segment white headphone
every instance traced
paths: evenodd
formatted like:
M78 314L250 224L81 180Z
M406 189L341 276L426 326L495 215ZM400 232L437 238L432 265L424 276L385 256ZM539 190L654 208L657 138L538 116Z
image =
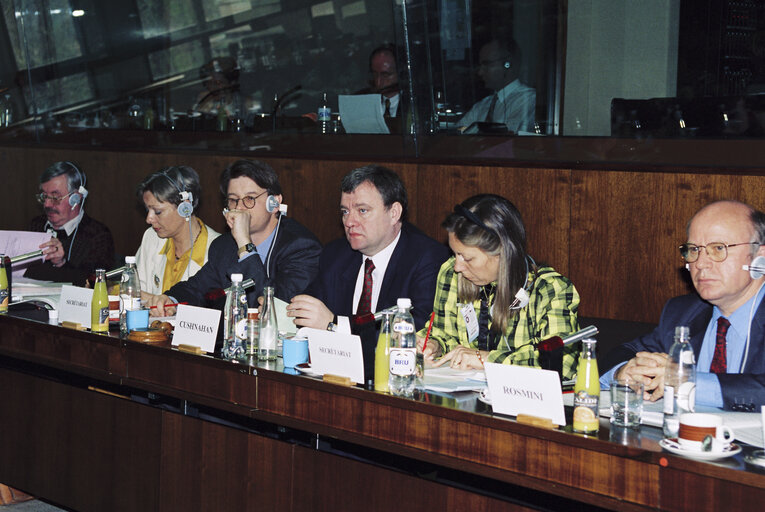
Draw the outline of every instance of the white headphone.
M512 309L521 309L525 307L529 303L530 299L529 292L526 288L531 287L531 283L529 283L529 267L528 260L532 258L528 254L524 260L526 265L526 275L523 286L515 295L515 299L509 308Z
M280 208L280 203L278 199L273 195L268 195L266 199L266 204L265 204L267 212L272 213Z
M170 178L170 177L166 169L159 172L179 191L180 202L177 207L178 214L188 222L194 211L193 200L194 200L192 192L185 190L185 184L183 189L178 185L177 181ZM178 171L177 176L179 182L182 177Z
M70 194L68 202L72 211L79 205L83 205L85 199L88 195L88 191L85 187L86 181L86 177L74 163L67 161L65 163L69 165L77 174L80 184L77 190Z

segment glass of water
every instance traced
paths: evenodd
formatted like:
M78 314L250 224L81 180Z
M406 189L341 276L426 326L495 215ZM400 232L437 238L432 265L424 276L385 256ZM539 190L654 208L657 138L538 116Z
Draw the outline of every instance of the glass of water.
M643 384L627 377L623 377L613 381L610 388L611 408L611 416L610 423L615 426L639 429L640 425L643 406Z

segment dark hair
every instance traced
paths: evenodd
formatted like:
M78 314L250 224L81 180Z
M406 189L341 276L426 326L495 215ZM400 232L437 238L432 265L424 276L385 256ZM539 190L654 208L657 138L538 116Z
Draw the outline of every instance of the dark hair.
M392 57L395 63L397 54L395 45L389 43L385 43L372 50L369 56L369 61L368 65L370 72L372 69L372 61L376 55L384 53L389 53Z
M502 35L504 36L494 37L483 46L493 43L496 43L502 51L503 54L502 59L508 59L516 73L520 70L522 63L522 53L520 48L514 38Z
M260 187L266 190L269 195L278 195L282 194L281 186L277 175L273 168L267 164L256 160L238 160L227 167L223 172L220 179L220 189L223 196L227 196L229 182L233 179L241 177L246 177L251 179Z
M475 247L493 256L499 256L499 267L493 314L492 330L504 333L509 319L515 311L510 309L517 292L526 285L527 272L533 270L528 265L525 228L520 212L510 201L500 196L491 194L480 194L469 198L455 207L455 211L444 220L442 226L462 243L468 246ZM460 275L458 279L458 300L464 304L479 299L480 288Z
M155 196L158 201L170 203L177 206L181 203L180 193L184 191L189 192L193 195L192 205L196 209L199 203L201 196L201 187L199 177L197 173L193 168L186 166L170 166L162 169L146 177L136 188L136 192L139 202L143 202L143 196L145 192L150 192Z
M388 210L395 202L401 203L402 211L400 220L405 222L408 208L408 204L406 188L398 175L390 169L380 165L367 165L353 170L343 177L341 184L341 193L351 193L364 182L371 182L382 197L383 203Z
M231 57L218 57L200 67L199 72L200 79L205 79L212 76L214 72L223 76L232 84L238 81L240 73L240 69L235 58Z
M68 191L73 192L78 190L80 186L85 186L87 179L85 175L74 163L67 161L60 161L54 163L44 171L40 177L39 184L41 185L60 175L66 175L67 181Z
M754 229L754 239L753 241L757 242L761 245L765 245L765 213L759 210L753 208L750 214L750 218L752 222ZM756 253L759 247L753 247L752 252L753 254Z

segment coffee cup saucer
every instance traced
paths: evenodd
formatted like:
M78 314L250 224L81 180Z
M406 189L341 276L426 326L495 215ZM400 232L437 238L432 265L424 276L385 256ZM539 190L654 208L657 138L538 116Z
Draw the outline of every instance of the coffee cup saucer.
M658 444L664 449L674 454L679 455L697 460L709 461L722 459L730 457L740 453L742 449L739 445L732 443L721 451L711 451L707 452L699 450L690 450L681 447L676 439L661 439Z

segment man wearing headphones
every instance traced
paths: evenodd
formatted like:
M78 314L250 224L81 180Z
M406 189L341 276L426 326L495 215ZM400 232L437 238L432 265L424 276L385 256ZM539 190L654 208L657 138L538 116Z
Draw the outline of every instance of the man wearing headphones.
M479 64L477 73L487 88L495 92L477 102L462 118L457 124L465 130L474 123L503 123L513 133L534 131L536 93L534 89L521 83L519 77L521 62L521 52L515 40L494 39L482 47L479 53Z
M175 313L175 306L166 306L178 301L200 306L206 306L205 294L210 291L230 287L232 273L242 273L245 279L254 279L255 285L247 291L248 304L258 306L257 300L266 286L274 287L276 297L288 301L305 289L317 273L321 244L311 232L296 221L281 215L281 187L275 171L265 163L251 160L240 160L225 168L219 183L227 205L224 213L230 232L215 239L210 246L207 263L193 276L172 286L164 295L151 295L146 302L157 307L152 313L158 316Z
M691 342L697 364L695 402L700 405L743 411L757 411L765 402L765 309L762 272L750 270L749 266L763 267L755 258L765 256L765 214L745 204L734 201L718 201L705 206L695 214L688 225L687 242L678 247L697 293L673 298L665 305L658 327L651 333L623 345L610 352L603 361L602 387L608 387L614 378L628 376L644 382L647 400L655 401L663 396L665 369L676 326L686 326L690 328Z
M36 197L44 209L44 214L33 219L31 223L31 231L49 231L53 238L39 247L43 252L44 261L30 265L25 272L25 277L58 282L70 282L81 287L96 268L112 268L115 262L114 245L110 230L104 225L88 216L83 209L87 194L85 174L72 162L61 161L55 163L43 172L40 178L40 192Z

